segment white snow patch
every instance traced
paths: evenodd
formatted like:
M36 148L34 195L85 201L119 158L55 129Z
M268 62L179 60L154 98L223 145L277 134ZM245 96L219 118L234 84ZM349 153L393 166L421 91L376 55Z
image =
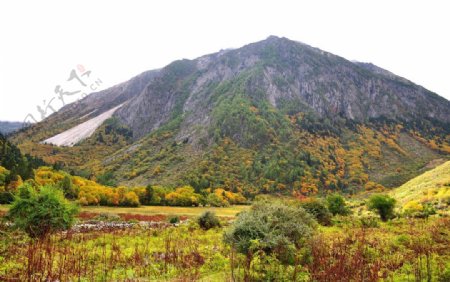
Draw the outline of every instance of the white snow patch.
M105 112L89 120L74 127L56 135L41 142L45 144L52 144L58 146L66 146L71 147L81 141L91 136L95 131L104 121L112 116L116 110L122 106L123 104L120 105Z

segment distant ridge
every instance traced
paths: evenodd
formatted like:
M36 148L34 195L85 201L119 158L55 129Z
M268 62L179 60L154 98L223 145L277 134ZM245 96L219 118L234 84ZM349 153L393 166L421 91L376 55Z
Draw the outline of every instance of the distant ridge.
M20 122L1 121L0 122L0 133L5 134L3 135L11 133L23 127L24 123Z

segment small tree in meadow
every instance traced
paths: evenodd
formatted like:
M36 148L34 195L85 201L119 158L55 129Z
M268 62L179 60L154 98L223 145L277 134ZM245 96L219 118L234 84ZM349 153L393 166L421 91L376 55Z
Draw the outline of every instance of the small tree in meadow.
M332 224L331 220L332 216L325 204L323 202L316 199L313 199L308 201L301 203L301 207L304 209L313 216L314 216L318 223L325 226L328 226Z
M220 222L219 218L214 214L216 213L209 211L207 211L201 215L198 219L198 223L201 228L205 230L208 230L215 227L220 227Z
M270 202L264 201L255 203L249 211L241 212L229 230L224 235L224 241L232 247L237 252L245 255L244 277L244 281L250 281L250 267L255 255L263 253L269 256L273 256L285 264L294 264L294 271L292 280L296 281L298 261L296 257L306 240L312 236L316 223L312 216L300 207L281 202Z
M378 211L376 212L379 214L382 221L386 221L393 218L394 216L394 209L396 201L396 200L388 196L384 195L374 195L369 199L368 204L369 211L370 210Z
M335 194L328 196L327 199L326 198L328 209L333 215L347 215L351 213L350 209L347 206L345 200L341 195L337 194Z
M61 190L53 187L47 186L42 187L37 191L29 185L25 185L20 188L10 209L7 214L7 218L13 222L13 226L26 232L32 238L42 239L47 238L50 234L58 231L67 230L74 224L75 216L78 212L78 207L65 199Z

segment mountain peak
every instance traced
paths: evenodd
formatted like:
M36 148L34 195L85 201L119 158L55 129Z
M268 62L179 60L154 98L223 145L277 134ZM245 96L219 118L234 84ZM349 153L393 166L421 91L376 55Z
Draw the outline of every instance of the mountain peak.
M314 182L317 187L364 186L369 180L388 186L398 183L416 173L414 169L450 150L448 138L450 131L450 101L372 64L354 62L310 46L284 38L271 36L264 40L235 49L225 50L190 60L178 60L159 70L145 73L117 86L89 96L76 105L67 107L40 123L20 133L22 140L40 141L60 139L66 136L82 136L76 131L94 123L97 127L89 126L89 133L72 148L64 148L58 158L63 159L71 152L87 151L99 157L92 163L95 169L102 167L122 173L136 170L135 175L118 175L120 181L141 184L151 182L187 181L196 187L226 185L228 189L275 189L276 185L296 190L301 183ZM389 172L398 169L404 171L400 180L389 179ZM371 173L371 167L390 167L381 172ZM337 174L329 179L322 175L332 170ZM75 140L64 140L64 144L72 144ZM236 183L229 183L224 179L235 179ZM86 166L84 161L74 166ZM53 151L45 147L41 152ZM104 112L108 119L103 122ZM50 159L59 159L51 154Z

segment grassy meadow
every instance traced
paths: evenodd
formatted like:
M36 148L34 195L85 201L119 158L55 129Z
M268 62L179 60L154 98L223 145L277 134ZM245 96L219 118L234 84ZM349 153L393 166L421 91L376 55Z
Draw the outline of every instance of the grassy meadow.
M208 230L200 229L194 218L179 226L154 227L150 228L136 224L132 227L124 228L56 233L44 242L33 241L20 232L8 232L3 224L0 230L0 281L244 281L245 256L235 252L227 245L223 243L223 234L229 227L227 221L222 221L222 226ZM310 240L306 241L298 252L300 259L296 281L441 281L450 266L450 254L448 248L450 241L450 219L435 218L427 220L419 219L398 219L385 223L377 222L370 225L364 224L356 216L334 218L334 226L321 226ZM292 281L293 265L280 263L276 258L258 252L249 268L250 281Z
M191 216L198 216L208 210L213 211L220 217L235 217L239 212L247 210L251 206L244 206L240 206L220 207L181 207L159 206L142 206L134 208L132 207L114 207L94 206L90 206L82 207L81 211L87 212L98 213L107 213L118 214L127 213L131 214L152 215L168 215Z
M172 215L192 217L198 216L206 211L211 211L215 212L217 216L224 217L235 217L238 213L249 209L251 206L241 205L234 205L236 206L224 207L181 207L159 206L151 206L129 207L118 207L96 206L85 206L81 207L80 212L100 214L102 213L115 214L126 214L149 215L163 215L170 216ZM9 205L0 205L0 212L6 213L9 209Z
M53 233L48 237L38 240L31 238L22 230L11 229L9 221L0 220L0 281L306 281L370 281L385 281L394 282L421 281L450 282L450 219L448 215L448 188L450 168L447 162L393 190L384 192L397 200L393 218L384 222L367 206L369 194L365 194L346 200L352 210L349 214L335 215L322 222L330 206L323 207L324 199L280 199L276 197L264 198L270 203L281 201L282 205L291 206L313 203L311 215L317 218L312 234L289 250L268 250L265 240L253 239L248 242L248 253L243 253L224 239L239 220L238 213L253 210L251 206L237 205L226 207L185 207L151 206L128 207L82 206L74 228ZM198 219L207 211L212 211L220 218L220 225L207 229L203 228ZM244 233L237 233L237 237L258 236L265 233L274 235L275 240L279 234L267 229L242 226ZM11 205L0 205L0 214L5 214ZM275 225L287 223L274 220ZM292 256L284 257L284 251Z

